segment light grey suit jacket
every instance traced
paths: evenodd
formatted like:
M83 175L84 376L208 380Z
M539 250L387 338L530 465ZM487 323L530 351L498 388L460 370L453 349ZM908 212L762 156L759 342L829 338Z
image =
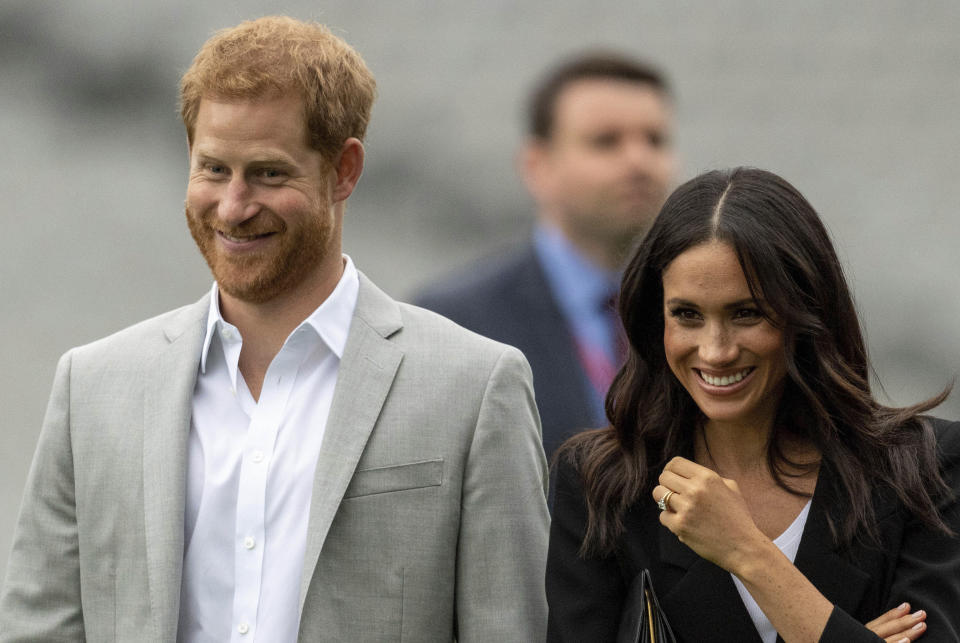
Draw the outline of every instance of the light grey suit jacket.
M479 337L430 312L393 301L363 276L315 475L301 588L300 641L540 641L545 637L546 609L543 584L548 528L544 489L546 470L529 368L518 350ZM192 400L209 302L205 299L67 353L60 362L19 519L0 605L1 641L174 641L176 637L184 537L185 462Z

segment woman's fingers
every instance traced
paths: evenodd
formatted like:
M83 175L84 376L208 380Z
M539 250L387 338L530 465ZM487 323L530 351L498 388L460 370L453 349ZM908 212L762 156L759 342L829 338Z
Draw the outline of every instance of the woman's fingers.
M694 484L695 482L669 471L664 470L657 479L660 485L678 492L684 491Z
M664 468L664 472L671 472L676 474L685 478L692 478L700 475L713 473L710 469L685 458L677 456L671 459Z
M907 643L919 639L926 631L927 626L925 622L921 621L904 631L883 639L888 643Z
M659 503L664 499L664 510L675 511L676 507L670 504L675 501L677 497L677 492L672 490L667 487L662 485L658 485L653 490L651 494L655 502Z
M893 632L896 630L891 629L889 624L897 619L909 614L910 603L905 602L874 619L866 623L866 627L879 636L884 637Z
M899 606L890 610L877 618L867 623L866 627L889 643L901 643L916 640L926 632L925 613L922 609L909 614L910 607L908 603L904 603Z

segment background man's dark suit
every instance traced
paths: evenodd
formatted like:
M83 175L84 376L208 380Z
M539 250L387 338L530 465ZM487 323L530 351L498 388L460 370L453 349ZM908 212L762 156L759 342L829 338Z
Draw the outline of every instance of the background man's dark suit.
M517 347L524 353L533 371L536 400L541 416L544 448L548 456L570 435L595 423L588 393L591 385L577 356L573 338L553 297L532 245L527 245L498 257L480 262L476 266L426 290L416 299L415 303L439 313L465 327L495 340Z
M541 416L544 445L548 459L563 440L577 431L605 424L601 404L619 358L613 327L603 339L596 336L596 312L608 299L632 247L659 211L676 171L671 139L672 105L666 80L659 71L631 58L607 52L592 52L569 59L548 72L531 94L528 106L527 138L521 150L520 173L536 205L535 239L508 253L482 261L422 291L413 302L448 317L464 327L522 350L532 367L536 399ZM599 274L604 282L600 292L595 292ZM590 291L588 298L576 297L583 291Z

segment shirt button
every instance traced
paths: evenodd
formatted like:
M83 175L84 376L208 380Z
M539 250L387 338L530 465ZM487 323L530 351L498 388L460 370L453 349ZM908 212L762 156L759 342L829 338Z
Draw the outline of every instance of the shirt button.
M246 549L250 550L254 548L256 543L255 538L248 536L243 540L243 545Z
M243 623L238 626L238 630L239 634L244 635L248 633L249 631L249 625L245 623Z
M233 334L232 330L228 328L224 328L221 332L221 334L223 338L228 340L232 338Z
M259 464L264 460L264 456L263 451L257 450L252 453L251 458L252 462Z

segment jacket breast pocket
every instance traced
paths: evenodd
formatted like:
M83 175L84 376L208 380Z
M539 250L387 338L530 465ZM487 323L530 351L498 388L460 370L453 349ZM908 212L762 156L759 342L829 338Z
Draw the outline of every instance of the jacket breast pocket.
M344 494L344 499L436 486L441 485L443 476L443 458L438 458L430 460L357 470L354 475Z

